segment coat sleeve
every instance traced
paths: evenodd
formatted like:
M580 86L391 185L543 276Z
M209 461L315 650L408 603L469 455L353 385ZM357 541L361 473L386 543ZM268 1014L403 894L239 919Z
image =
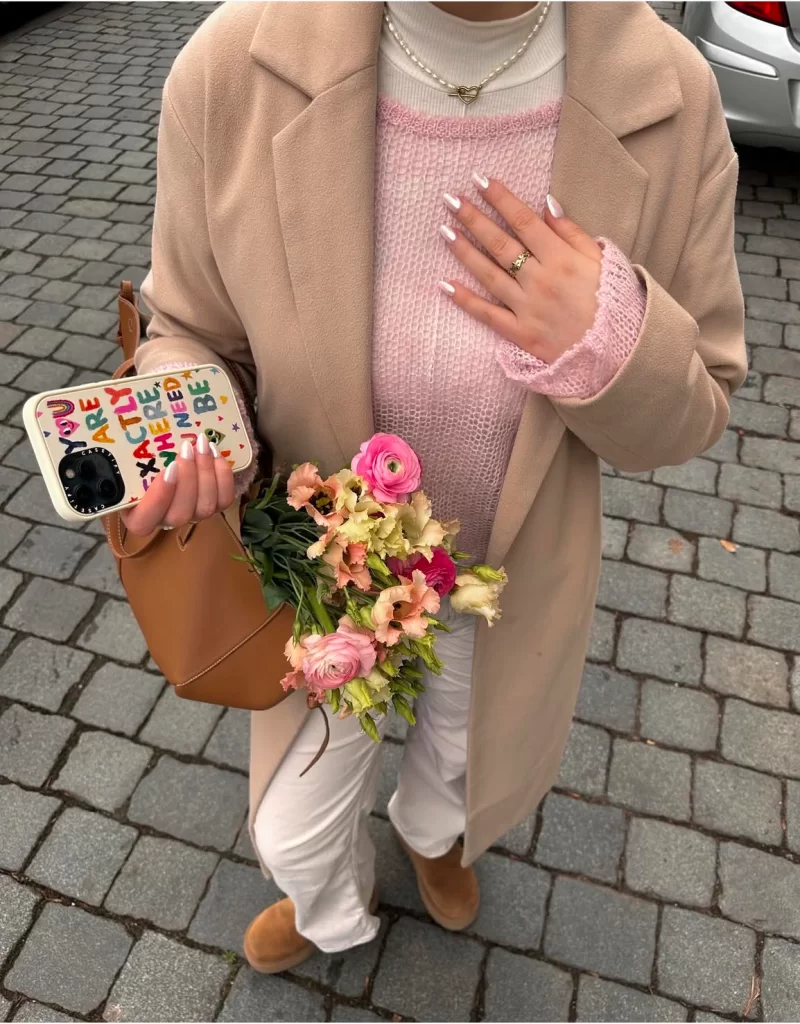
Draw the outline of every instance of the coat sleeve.
M606 462L623 471L637 472L683 463L711 447L721 436L729 419L729 397L743 382L747 374L743 299L734 250L734 214L739 162L729 140L713 75L712 80L712 141L711 168L696 193L691 223L673 280L668 289L659 284L643 266L633 264L646 289L645 312L637 345L617 375L600 392L588 398L551 398L553 405L569 429Z
M156 367L180 363L234 363L252 396L254 392L254 361L246 333L225 286L214 256L206 214L204 161L188 134L170 96L169 78L164 88L157 149L157 185L150 270L141 287L141 295L152 316L147 331L147 340L136 352L136 366L139 373L154 372Z

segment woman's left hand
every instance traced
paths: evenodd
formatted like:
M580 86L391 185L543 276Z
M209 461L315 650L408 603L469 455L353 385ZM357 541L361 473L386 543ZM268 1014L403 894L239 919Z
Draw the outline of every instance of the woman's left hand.
M445 288L457 305L510 341L546 363L552 363L582 338L595 319L602 251L599 245L576 224L564 216L558 203L550 196L544 220L497 180L472 176L487 201L497 210L516 235L510 235L462 195L448 197L461 203L457 210L449 199L444 200L455 216L490 256L478 250L463 232L443 225L441 234L457 258L502 305L489 302L455 281L446 282L454 291ZM532 252L513 278L507 271L525 248ZM444 228L456 235L452 241Z

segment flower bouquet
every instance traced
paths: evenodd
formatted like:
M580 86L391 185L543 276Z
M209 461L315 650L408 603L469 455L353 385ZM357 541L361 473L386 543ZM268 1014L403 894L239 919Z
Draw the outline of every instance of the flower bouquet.
M424 690L419 662L438 675L443 669L436 652L436 632L450 628L436 617L442 597L449 594L453 610L484 616L490 627L500 615L499 595L506 582L505 570L469 563L469 556L454 547L459 521L438 522L420 485L421 464L414 450L397 435L379 433L363 444L349 466L323 480L313 462L297 465L285 480L279 471L246 506L242 524L242 538L250 565L259 574L266 601L271 610L285 602L295 609L294 631L284 650L290 667L282 681L285 690L305 688L310 708L327 703L342 717L356 715L363 731L376 742L381 741L373 714L386 715L392 709L414 725L413 700Z

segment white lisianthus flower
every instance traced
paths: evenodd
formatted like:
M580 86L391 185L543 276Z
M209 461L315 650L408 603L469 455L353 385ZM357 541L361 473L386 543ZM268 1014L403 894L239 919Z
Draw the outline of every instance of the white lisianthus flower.
M456 576L455 589L450 593L451 607L458 612L483 616L490 627L500 618L501 613L499 599L507 580L505 569L491 570L496 579L483 579L475 572L469 570Z

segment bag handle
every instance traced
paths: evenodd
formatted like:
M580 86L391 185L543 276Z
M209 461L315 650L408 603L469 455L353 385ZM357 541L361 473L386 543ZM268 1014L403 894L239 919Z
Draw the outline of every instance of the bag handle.
M126 362L133 360L141 335L141 316L131 280L123 280L120 285L118 300L119 320L118 334L116 339L117 343L122 349ZM114 377L120 375L118 370Z

